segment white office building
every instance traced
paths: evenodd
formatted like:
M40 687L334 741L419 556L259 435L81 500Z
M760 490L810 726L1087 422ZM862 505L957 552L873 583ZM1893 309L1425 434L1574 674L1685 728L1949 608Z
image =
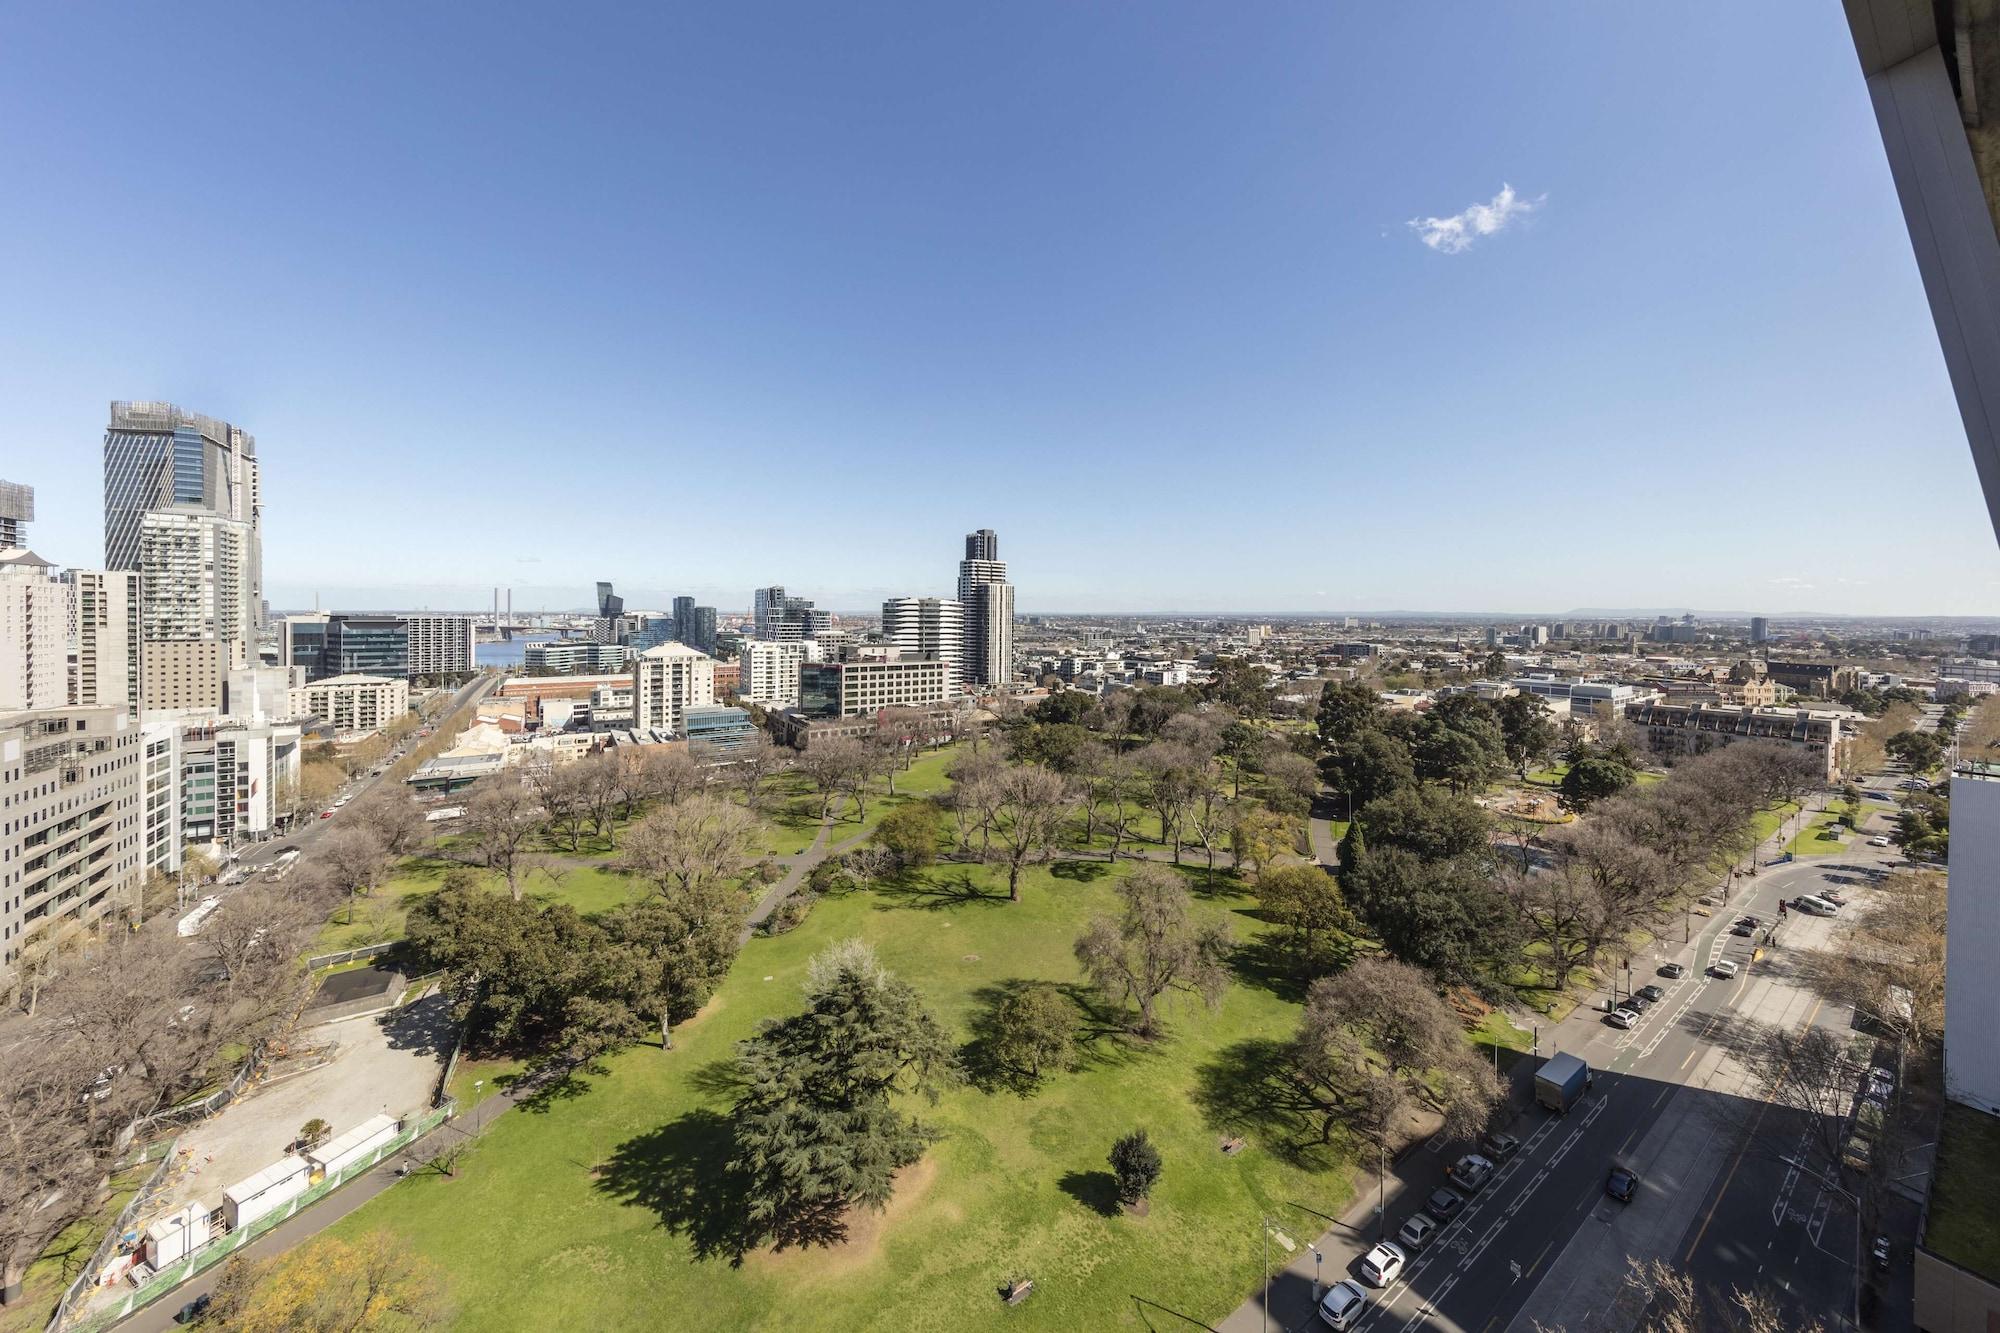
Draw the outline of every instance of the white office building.
M294 686L289 691L289 717L318 717L332 727L337 741L348 742L367 739L409 712L409 685L405 678L358 675L345 675Z
M715 661L704 653L679 642L668 642L648 650L637 658L633 667L633 693L634 725L637 729L670 732L677 735L684 734L686 708L715 704Z
M804 663L817 657L816 643L807 641L782 642L773 640L745 639L739 651L739 669L738 696L742 701L767 706L796 706L799 701L800 670Z
M905 657L893 649L855 650L840 662L808 663L802 668L800 712L809 719L820 720L874 714L888 708L931 708L944 704L949 697L947 664L937 656Z
M253 723L225 720L185 728L181 742L183 838L189 842L215 841L226 847L273 833L287 812L300 770L300 727L289 723Z
M882 608L882 630L884 639L908 657L928 653L945 662L948 693L957 694L965 677L964 665L966 646L965 613L963 604L956 600L930 597L905 597L884 601Z
M523 664L525 672L532 676L592 675L613 673L627 668L633 655L625 645L614 642L559 640L525 645Z
M473 617L425 614L405 617L408 634L408 675L418 678L472 674L475 668L475 638Z
M176 718L167 717L145 722L140 728L142 751L142 861L145 868L171 874L178 871L182 862L181 775L181 736L183 724Z
M142 695L146 707L167 710L214 710L222 707L226 673L253 660L258 609L252 600L251 529L249 524L196 507L178 507L145 511L139 522L138 568L141 578Z

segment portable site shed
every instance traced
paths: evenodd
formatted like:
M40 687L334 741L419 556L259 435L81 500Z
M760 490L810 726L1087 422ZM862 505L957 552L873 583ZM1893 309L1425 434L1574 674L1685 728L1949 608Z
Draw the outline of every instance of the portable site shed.
M161 1269L206 1245L210 1238L208 1213L197 1203L191 1203L182 1209L156 1220L146 1228L144 1249L147 1261L154 1269Z
M224 1219L232 1230L238 1229L274 1210L305 1191L309 1184L309 1164L304 1157L291 1156L282 1159L252 1176L226 1189L223 1194Z
M360 1160L370 1152L394 1137L399 1126L396 1119L384 1114L378 1114L309 1151L306 1156L315 1172L329 1176Z

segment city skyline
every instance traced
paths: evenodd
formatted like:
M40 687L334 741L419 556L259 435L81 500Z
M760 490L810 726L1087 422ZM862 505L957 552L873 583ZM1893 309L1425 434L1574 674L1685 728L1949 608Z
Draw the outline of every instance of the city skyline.
M41 491L43 543L75 561L100 548L94 474L55 464L96 449L107 399L169 399L257 434L271 523L264 578L273 604L479 606L492 583L585 588L602 576L733 605L760 580L811 572L821 606L862 608L950 584L910 582L963 518L1006 532L1025 613L1156 606L1190 610L1788 602L1832 613L1982 614L2000 602L2000 571L1850 40L1836 9L1708 6L1742 41L1718 48L1687 11L1474 12L1440 45L1421 12L1294 11L1251 26L1171 7L1147 25L1061 8L984 18L933 13L621 15L587 44L533 10L469 28L417 12L324 32L276 10L237 20L51 9L23 20L0 107L27 124L66 104L65 135L0 147L18 190L0 241L38 260L8 273L0 460ZM102 205L165 159L194 179L257 181L233 201L237 225ZM116 40L233 70L229 90L197 83L167 104L95 68L115 23ZM759 557L741 552L742 505L675 503L689 484L742 459L801 484L758 488ZM1862 490L1884 511L1924 514L1921 543L1882 525L1825 526L1826 508ZM183 292L171 339L153 321L103 319L136 291ZM1607 100L1676 107L1614 143L1596 112ZM555 470L589 490L589 522L547 522ZM1524 525L1568 514L1575 548L1514 549ZM1739 504L1656 500L1661 481L1742 497ZM1423 81L1404 79L1394 54L1422 47L1437 62ZM827 543L829 513L866 526L867 541ZM320 56L308 72L280 56L308 39ZM285 105L281 119L235 115L244 101Z

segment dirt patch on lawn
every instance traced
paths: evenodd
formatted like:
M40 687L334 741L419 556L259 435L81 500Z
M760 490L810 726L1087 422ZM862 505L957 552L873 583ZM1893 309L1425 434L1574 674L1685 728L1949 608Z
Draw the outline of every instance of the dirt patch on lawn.
M877 1259L884 1236L890 1228L927 1194L936 1179L937 1163L935 1156L928 1156L897 1174L889 1203L880 1213L863 1208L850 1212L847 1239L836 1246L786 1250L780 1253L762 1249L745 1257L745 1267L756 1272L798 1279L810 1279L847 1276Z

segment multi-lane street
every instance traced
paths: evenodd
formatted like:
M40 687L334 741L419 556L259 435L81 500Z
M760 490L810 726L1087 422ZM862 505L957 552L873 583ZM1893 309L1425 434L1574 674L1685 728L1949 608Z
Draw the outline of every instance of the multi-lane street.
M1563 1327L1573 1332L1631 1325L1638 1298L1626 1279L1630 1258L1664 1260L1713 1291L1762 1286L1799 1309L1844 1320L1852 1312L1857 1226L1839 1191L1783 1158L1811 1159L1800 1152L1806 1128L1799 1114L1765 1103L1760 1082L1739 1058L1746 1045L1773 1028L1851 1027L1852 1011L1823 1000L1806 981L1811 952L1836 947L1846 921L1778 912L1778 902L1837 885L1860 908L1895 855L1856 839L1845 855L1764 867L1704 917L1674 925L1617 980L1622 992L1651 983L1666 992L1629 1031L1606 1023L1602 1001L1539 1033L1540 1054L1573 1051L1595 1070L1594 1087L1566 1117L1531 1108L1511 1127L1522 1147L1389 1287L1368 1289L1369 1306L1354 1328L1389 1333L1434 1329L1481 1333ZM1400 1164L1383 1224L1364 1213L1320 1240L1323 1282L1359 1277L1359 1258L1384 1229L1391 1234L1442 1179L1445 1163L1472 1145L1435 1143ZM1271 1327L1313 1329L1310 1251L1302 1249L1286 1283L1273 1288ZM1629 1204L1608 1197L1604 1181L1614 1163L1638 1173L1640 1185ZM1731 930L1745 912L1776 929L1743 938ZM1725 961L1737 963L1737 976L1717 977L1710 967ZM1688 969L1680 979L1655 975L1669 961Z

